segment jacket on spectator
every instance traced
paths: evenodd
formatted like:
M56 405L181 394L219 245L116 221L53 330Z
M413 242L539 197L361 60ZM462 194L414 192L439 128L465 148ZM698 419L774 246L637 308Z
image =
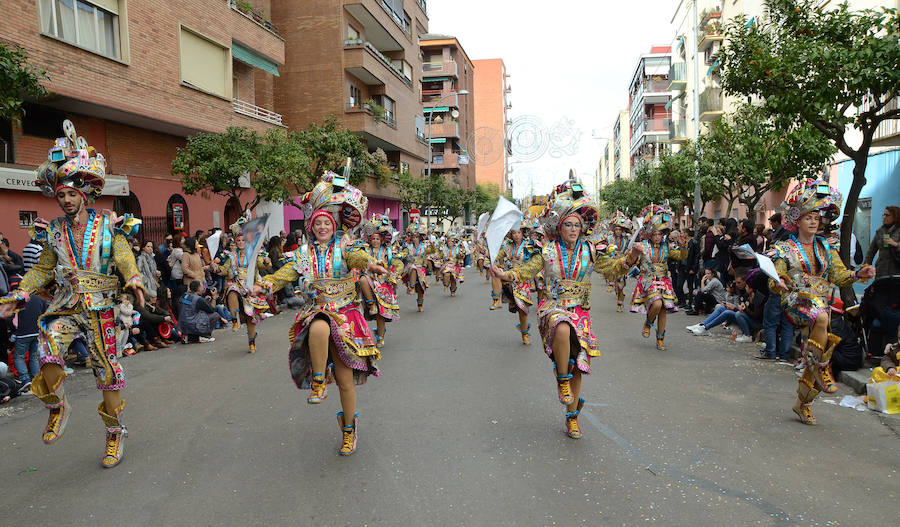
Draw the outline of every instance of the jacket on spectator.
M864 264L872 264L875 260L876 277L895 275L900 274L900 247L885 246L883 239L885 235L890 236L893 240L900 241L900 229L896 222L889 227L882 226L877 230L873 239L865 256ZM877 252L877 260L874 259Z
M182 259L184 252L179 246L178 248L174 248L168 258L168 262L171 269L170 277L177 281L181 281L184 277L182 265Z
M154 258L157 268L161 274L159 278L160 282L164 284L168 282L171 277L171 268L168 262L166 257L161 253L155 253Z
M201 335L206 336L211 334L212 327L210 314L216 313L205 299L196 294L188 292L179 299L180 308L178 322L181 331L186 335Z
M717 303L723 303L725 299L726 291L720 280L717 278L713 278L700 288L702 292L710 294L715 299Z
M155 297L157 293L157 268L154 255L141 251L136 260L136 265L141 275L142 281L147 293Z
M19 274L24 274L24 263L22 257L13 251L8 249L7 255L11 261L9 262L3 261L2 265L8 276Z
M703 236L702 245L702 251L701 258L702 262L712 259L712 255L715 244L715 234L711 230L707 230Z
M184 252L181 260L181 264L183 275L183 282L185 285L189 285L191 281L196 280L202 283L205 283L205 274L203 268L203 261L199 253L194 253Z

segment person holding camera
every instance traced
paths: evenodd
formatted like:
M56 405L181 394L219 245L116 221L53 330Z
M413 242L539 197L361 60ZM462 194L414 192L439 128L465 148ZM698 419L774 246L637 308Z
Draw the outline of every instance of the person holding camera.
M874 260L876 278L900 274L900 206L887 206L884 211L882 217L883 224L875 233L864 260L864 265L872 265Z

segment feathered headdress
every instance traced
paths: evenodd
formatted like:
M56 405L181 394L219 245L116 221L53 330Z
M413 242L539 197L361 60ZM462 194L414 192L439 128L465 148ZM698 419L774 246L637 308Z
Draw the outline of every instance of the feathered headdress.
M314 217L323 213L328 213L335 224L335 229L347 231L361 224L367 208L367 198L359 189L346 183L346 178L331 172L326 172L322 180L310 191L301 198L301 207L307 220L307 229L311 231Z
M798 184L788 195L782 206L785 212L783 216L783 226L790 231L797 231L797 223L801 216L809 212L818 211L825 217L830 220L837 218L840 213L841 194L824 180L818 179L805 179Z
M583 233L593 228L597 221L598 211L592 197L585 193L580 183L571 179L555 188L549 199L549 203L543 217L541 218L546 234L551 238L557 235L560 223L565 217L575 214L582 220Z

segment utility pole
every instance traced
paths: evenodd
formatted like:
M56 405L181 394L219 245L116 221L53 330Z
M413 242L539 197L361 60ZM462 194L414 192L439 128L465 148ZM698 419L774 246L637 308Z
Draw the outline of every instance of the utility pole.
M699 137L699 53L698 47L699 39L699 25L697 0L693 0L692 13L693 39L692 53L693 57L693 83L692 110L694 123L693 132L693 139L697 158L701 153L698 141ZM695 160L695 181L694 192L693 225L696 227L699 223L700 211L703 205L699 180L699 160Z

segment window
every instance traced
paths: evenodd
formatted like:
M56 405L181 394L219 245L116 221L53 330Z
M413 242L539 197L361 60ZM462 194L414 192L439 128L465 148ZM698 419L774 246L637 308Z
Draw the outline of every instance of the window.
M22 121L22 132L24 135L43 138L53 140L60 136L60 132L62 129L62 124L65 118L65 114L58 110L48 107L26 102L23 104L24 114Z
M360 39L360 36L358 31L352 26L348 25L348 35L347 39L350 40L356 40Z
M27 228L31 226L37 217L37 211L19 211L19 228Z
M354 84L350 84L349 87L350 96L349 103L349 107L352 108L361 106L362 102L362 97L360 89Z
M40 0L41 30L43 34L57 38L98 54L117 59L122 57L118 10L118 0L97 0L90 2L79 0Z
M180 61L182 82L197 89L222 97L232 98L228 90L233 80L229 67L231 60L231 55L229 49L182 26L180 36Z

